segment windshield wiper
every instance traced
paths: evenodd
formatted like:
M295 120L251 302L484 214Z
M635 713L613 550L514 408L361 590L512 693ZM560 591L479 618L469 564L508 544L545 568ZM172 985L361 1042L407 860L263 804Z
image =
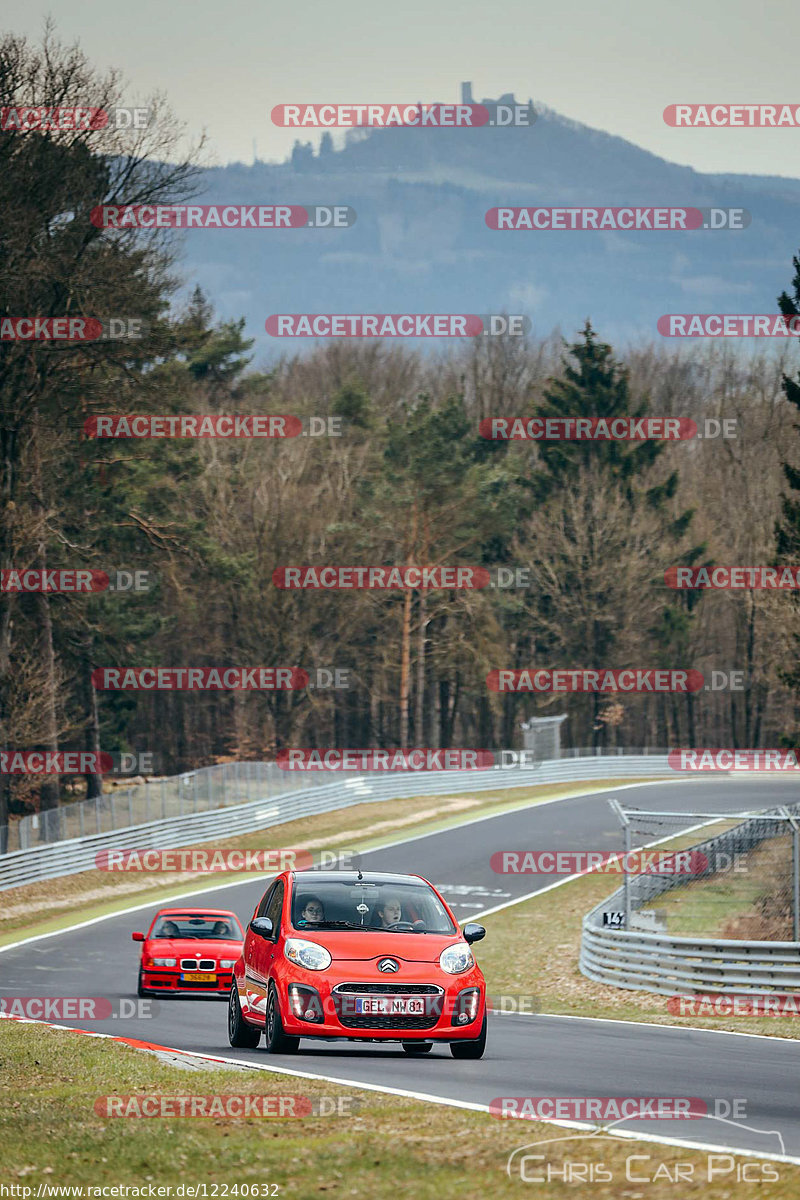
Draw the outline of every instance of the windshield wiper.
M347 921L330 921L326 920L321 922L308 922L303 927L303 931L307 932L312 930L325 928L330 929L340 928L353 929L361 929L370 927Z

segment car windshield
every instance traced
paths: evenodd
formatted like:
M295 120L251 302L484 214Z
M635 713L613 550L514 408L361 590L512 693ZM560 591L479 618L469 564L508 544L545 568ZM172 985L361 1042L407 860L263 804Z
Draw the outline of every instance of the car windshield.
M205 941L224 940L243 940L243 933L238 921L233 914L222 916L218 914L166 914L158 918L150 937L159 939L164 938L196 939Z
M457 929L438 897L428 884L421 882L317 880L310 874L308 879L295 879L292 901L292 925L296 930L340 929L360 931L382 929L388 932L454 934Z

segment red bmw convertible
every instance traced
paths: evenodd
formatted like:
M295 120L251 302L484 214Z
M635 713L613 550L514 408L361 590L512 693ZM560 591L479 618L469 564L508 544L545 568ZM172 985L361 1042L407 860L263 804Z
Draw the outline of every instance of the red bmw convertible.
M241 957L235 965L228 1012L228 1033L231 1046L256 1048L263 1033L269 1053L296 1052L301 1037L400 1042L408 1054L429 1052L435 1043L446 1043L455 1058L481 1058L486 1044L486 984L470 946L486 935L482 926L469 922L461 932L448 906L431 884L419 876L353 872L285 871L270 884L250 921Z
M170 991L227 994L231 986L233 965L241 954L244 934L238 919L232 911L195 908L165 908L157 912L147 933L132 932L132 940L143 943L137 995L144 996Z

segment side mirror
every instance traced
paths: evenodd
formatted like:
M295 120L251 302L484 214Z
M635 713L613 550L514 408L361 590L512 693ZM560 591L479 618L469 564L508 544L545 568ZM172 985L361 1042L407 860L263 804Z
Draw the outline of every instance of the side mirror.
M486 934L485 928L478 923L470 922L463 927L463 933L464 939L469 945L484 938Z
M273 935L273 923L270 918L264 916L260 917L256 917L250 921L249 928L253 933L264 938L271 938Z
M133 932L131 935L133 941L138 942L142 942L145 940L145 936L143 932Z

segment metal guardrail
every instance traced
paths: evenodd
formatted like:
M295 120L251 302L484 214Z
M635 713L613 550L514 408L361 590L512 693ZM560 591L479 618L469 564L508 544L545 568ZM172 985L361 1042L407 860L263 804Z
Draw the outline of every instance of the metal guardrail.
M203 811L207 812L287 792L325 784L331 778L328 772L294 772L283 769L273 762L237 761L198 769L169 777L152 779L126 788L119 787L96 798L64 804L52 809L27 815L9 825L0 826L0 855L16 850L25 850L42 843L64 841ZM642 749L596 747L562 750L559 759L665 755L667 750L646 747Z
M800 941L767 941L684 937L602 925L604 911L632 912L668 889L681 885L681 879L669 875L643 874L627 881L588 913L583 921L579 969L591 980L630 990L646 990L670 996L697 993L734 993L743 995L800 991ZM708 855L742 853L781 833L780 822L800 817L800 804L783 809L771 809L690 848ZM720 814L707 814L710 820L720 820Z
M16 850L26 850L39 844L63 841L200 812L207 812L326 782L322 775L301 777L287 772L274 763L246 761L220 764L111 790L96 798L64 804L52 809L27 815L9 826L0 827L0 853Z
M328 772L318 772L309 786L310 772L298 773L281 795L266 795L248 803L206 812L190 813L10 852L0 857L0 891L37 881L93 870L97 853L105 849L170 849L251 832L313 814L341 809L356 804L403 798L491 791L605 778L638 777L674 777L665 755L614 755L613 767L606 756L550 760L529 768L495 768L478 771L437 771L341 776L333 783ZM302 779L306 786L288 790L296 779Z
M631 990L645 990L669 996L728 992L743 995L800 991L800 945L790 942L716 941L595 927L584 920L580 965L581 972L592 980Z

